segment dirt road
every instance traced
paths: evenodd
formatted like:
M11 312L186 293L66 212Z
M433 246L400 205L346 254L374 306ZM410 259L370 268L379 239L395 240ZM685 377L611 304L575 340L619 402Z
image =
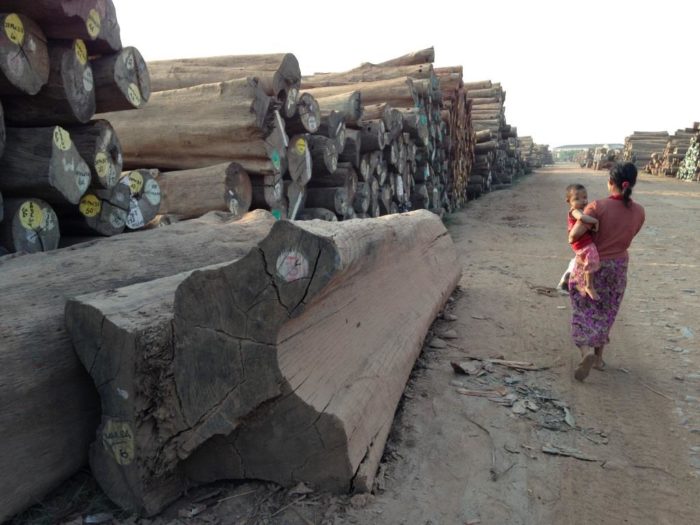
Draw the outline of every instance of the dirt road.
M578 355L569 338L569 298L545 293L555 286L572 253L566 243L564 186L577 180L588 186L590 199L606 197L606 173L559 166L539 170L508 189L486 195L449 219L449 228L465 266L460 288L449 308L457 320L436 322L435 331L456 330L446 349L426 349L416 367L388 444L382 485L375 496L348 498L275 490L265 483L225 484L200 488L152 523L295 523L426 524L675 524L700 524L700 327L697 321L700 304L700 251L696 235L700 213L700 185L642 176L633 195L647 210L647 224L633 244L627 293L606 353L607 371L593 371L584 384L572 379ZM522 373L499 365L488 365L479 377L454 374L449 362L466 360L466 356L526 361L547 369ZM209 492L219 504L191 519L177 518L179 512ZM494 399L519 399L513 407L459 393L458 389L492 389ZM543 446L575 457L544 453Z
M512 189L489 194L453 217L449 228L464 261L462 292L452 306L458 321L438 324L436 329L455 328L459 336L447 350L428 351L413 382L395 434L396 461L389 466L385 492L357 516L362 523L451 524L700 524L700 335L697 320L700 295L700 249L696 244L700 196L699 185L642 176L633 195L647 209L647 224L632 246L628 289L606 353L607 371L593 371L584 384L572 379L578 355L569 338L569 298L538 293L538 286L554 287L571 254L566 244L564 187L577 180L588 186L590 199L605 197L607 173L554 166L537 172ZM463 379L452 372L448 363L466 355L528 361L552 368L520 375L497 370L480 378L487 385L508 384L496 375L547 391L557 400L568 405L575 429L551 413L542 417L549 403L541 403L541 410L520 415L487 399L460 395L449 382ZM545 443L577 450L594 462L542 453ZM469 378L467 386L480 384ZM530 392L522 387L517 396Z

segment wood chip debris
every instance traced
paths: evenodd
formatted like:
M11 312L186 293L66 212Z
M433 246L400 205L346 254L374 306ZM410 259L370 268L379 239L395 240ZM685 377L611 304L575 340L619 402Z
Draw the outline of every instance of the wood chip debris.
M563 446L556 446L549 444L544 444L541 448L542 452L552 455L556 455L568 457L572 457L580 460L594 462L599 461L599 459L585 454L577 449L567 447Z

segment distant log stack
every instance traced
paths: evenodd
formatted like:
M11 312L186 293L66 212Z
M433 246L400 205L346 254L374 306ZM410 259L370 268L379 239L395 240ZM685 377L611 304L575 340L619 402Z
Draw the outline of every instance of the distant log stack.
M675 134L670 137L662 153L654 153L651 158L645 169L646 172L658 176L677 177L678 172L680 165L686 154L692 138L698 131L691 128L677 130Z
M667 131L653 132L646 132L636 131L631 135L624 139L623 160L633 162L639 170L643 170L650 161L654 152L661 155L669 139L669 135Z

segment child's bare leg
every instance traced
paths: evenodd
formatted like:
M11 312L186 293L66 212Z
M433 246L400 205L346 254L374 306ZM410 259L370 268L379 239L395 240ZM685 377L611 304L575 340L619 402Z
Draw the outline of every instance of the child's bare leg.
M595 300L599 300L599 296L593 286L593 276L592 272L584 272L584 278L585 286L584 291L591 299Z

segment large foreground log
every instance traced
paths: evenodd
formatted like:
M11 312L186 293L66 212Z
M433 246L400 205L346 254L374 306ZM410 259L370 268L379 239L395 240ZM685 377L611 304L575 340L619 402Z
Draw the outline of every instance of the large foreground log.
M49 59L46 38L40 27L33 21L25 16L14 13L0 14L0 24L4 28L0 33L0 94L4 95L24 93L32 95L36 94L47 81L49 76Z
M285 484L306 481L327 490L347 491L364 460L373 463L362 468L373 478L398 402L429 325L455 286L460 273L453 243L438 218L425 211L371 221L294 223L286 221L276 223L268 237L240 261L75 299L67 305L67 320L82 361L88 366L101 394L103 418L90 454L92 470L109 496L124 507L148 514L155 513L195 481L247 477L272 480ZM413 287L401 285L406 274L411 274Z
M148 103L141 109L101 114L101 118L109 120L120 138L125 169L138 168L146 166L166 170L178 170L199 168L236 160L248 171L258 171L269 163L269 172L280 168L280 163L287 150L281 152L266 145L265 140L281 119L275 118L278 113L269 111L271 99L262 90L254 79L240 79L231 81L153 93Z
M43 254L34 254L8 260L0 260L0 332L3 336L0 358L0 442L3 448L0 457L0 521L4 521L27 506L38 501L86 462L89 443L93 440L99 414L99 400L90 379L74 353L70 339L64 329L64 306L67 297L153 279L209 264L231 260L240 256L267 234L274 221L268 212L256 211L237 221L217 212L162 228L113 237ZM241 246L241 236L235 233L245 221L258 224L248 229L248 245L245 251Z

